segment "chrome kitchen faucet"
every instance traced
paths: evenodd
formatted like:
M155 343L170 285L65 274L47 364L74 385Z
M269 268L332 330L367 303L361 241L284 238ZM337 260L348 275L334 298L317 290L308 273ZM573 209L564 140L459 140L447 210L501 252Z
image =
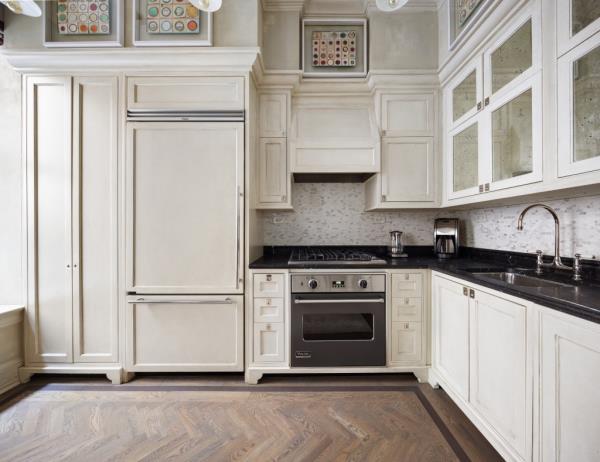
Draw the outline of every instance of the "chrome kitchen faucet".
M582 281L581 272L580 254L575 254L573 268L562 263L560 252L560 220L555 210L544 204L533 204L533 205L526 207L521 213L518 219L517 229L522 232L523 228L523 221L524 217L528 211L534 208L541 208L546 210L553 216L555 224L555 253L553 262L549 263L545 263L543 260L543 254L541 250L537 250L537 262L536 273L540 275L543 271L543 268L553 268L569 270L573 270L573 280L578 281Z

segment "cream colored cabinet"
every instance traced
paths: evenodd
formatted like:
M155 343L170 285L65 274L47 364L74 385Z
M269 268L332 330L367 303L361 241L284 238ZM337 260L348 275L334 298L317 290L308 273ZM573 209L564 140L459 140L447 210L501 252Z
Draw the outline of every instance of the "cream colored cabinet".
M288 98L287 94L276 94L266 93L260 95L259 101L260 109L260 138L285 138L287 135L288 107Z
M469 400L469 363L470 359L469 342L469 289L465 286L438 276L434 276L432 286L432 335L433 339L432 364L435 371L443 380L444 386L449 388L452 392L466 402Z
M248 348L250 357L249 361L252 365L281 366L289 366L289 361L286 354L286 346L289 342L286 327L286 296L287 292L286 285L286 274L280 273L268 273L254 272L252 276L253 283L252 304L248 318L248 333L249 337Z
M493 37L482 53L464 67L444 88L445 112L444 122L446 129L445 150L446 156L445 179L446 197L449 201L539 182L543 180L542 147L542 118L541 33L540 6L538 2L531 2L520 15L516 16L498 35Z
M258 193L256 203L257 209L291 209L291 176L288 161L287 137L289 113L289 105L290 93L262 93L259 98L259 141L257 161L258 187Z
M243 111L245 107L244 98L244 77L218 76L184 77L140 77L127 78L128 95L127 108L131 112L177 111Z
M541 428L539 432L541 452L540 460L545 461L570 462L571 461L592 462L600 460L600 441L598 437L600 433L600 373L600 325L554 311L550 309L539 307L541 356L540 360Z
M527 307L525 306L476 289L470 305L470 387L469 400L474 409L504 438L507 444L516 451L522 460L530 460L531 452L531 410L531 384L532 376L528 376L527 359Z
M528 317L532 310L531 304L497 292L474 288L454 278L434 274L432 315L433 355L432 359L433 373L461 408L507 460L533 460L533 381L534 375L532 341L533 329L528 329Z
M186 293L199 294L234 294L243 292L243 188L244 128L242 123L164 122L134 122L127 125L127 287L130 292L160 294Z
M243 296L147 296L130 296L126 320L127 346L127 361L126 370L134 372L209 372L240 371L244 370L243 335Z
M600 147L598 143L598 133L600 129L600 121L597 115L598 108L600 101L600 31L559 58L557 71L558 91L558 176L563 177L600 170ZM589 7L594 10L599 10L596 2L591 2ZM573 0L573 5L582 3Z
M289 178L287 166L287 143L285 138L262 138L260 141L258 161L259 163L258 171L259 177L259 204L261 208L267 208L270 206L275 206L280 209L282 204L291 205L289 199Z
M404 94L382 94L380 102L381 109L380 120L383 137L400 137L404 136L415 137L433 137L435 134L435 100L433 94L417 94L408 93Z
M427 349L427 315L424 310L429 299L426 289L426 273L413 271L395 272L391 274L391 306L388 311L390 319L390 339L388 343L388 361L390 366L425 365Z
M371 177L366 183L366 210L386 209L384 208L425 207L435 205L436 184L434 142L434 138L428 137L404 137L400 138L384 138L382 142L382 173Z
M29 76L25 78L27 160L28 288L26 359L27 366L50 364L57 366L73 363L114 363L118 361L118 281L117 277L118 259L118 188L117 107L117 77L39 77Z

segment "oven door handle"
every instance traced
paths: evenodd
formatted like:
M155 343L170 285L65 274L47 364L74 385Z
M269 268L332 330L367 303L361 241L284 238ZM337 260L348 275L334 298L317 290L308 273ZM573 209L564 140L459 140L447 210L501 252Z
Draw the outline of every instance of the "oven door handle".
M356 304L363 303L361 304L380 303L384 303L386 299L382 298L377 298L375 299L294 299L294 304L343 304L347 303L352 304Z

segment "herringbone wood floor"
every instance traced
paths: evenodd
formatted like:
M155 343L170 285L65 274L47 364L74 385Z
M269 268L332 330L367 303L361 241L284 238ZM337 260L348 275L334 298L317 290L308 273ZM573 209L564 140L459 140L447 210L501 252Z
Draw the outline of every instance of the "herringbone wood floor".
M441 390L433 390L427 385L419 385L411 378L349 377L270 378L258 387L245 387L238 376L194 376L190 377L146 377L120 387L114 387L100 380L38 378L17 394L0 404L0 461L106 461L168 460L195 461L267 461L440 461L473 460L492 461L501 459Z

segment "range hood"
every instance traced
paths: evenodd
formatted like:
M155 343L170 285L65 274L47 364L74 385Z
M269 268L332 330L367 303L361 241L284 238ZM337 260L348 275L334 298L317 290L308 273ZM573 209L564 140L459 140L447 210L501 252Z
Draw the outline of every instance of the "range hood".
M371 98L365 98L323 97L312 96L296 100L292 107L292 126L289 140L291 167L296 182L362 182L374 174L380 172L381 156L381 139Z

